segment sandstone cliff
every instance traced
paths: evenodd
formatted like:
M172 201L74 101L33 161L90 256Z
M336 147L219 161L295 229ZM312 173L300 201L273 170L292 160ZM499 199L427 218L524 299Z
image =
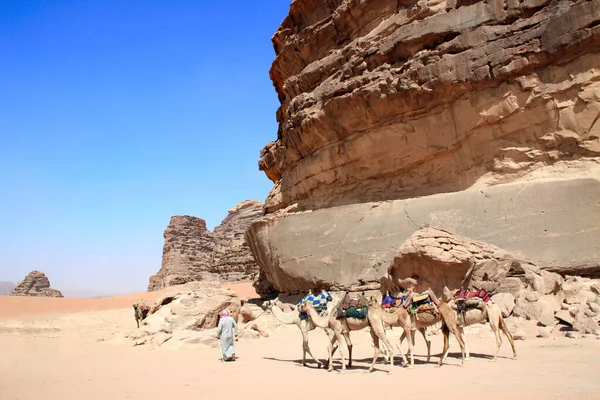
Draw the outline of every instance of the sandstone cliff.
M149 291L158 290L169 286L183 284L188 282L218 278L227 281L250 279L258 270L244 236L246 230L251 221L261 216L263 212L262 203L248 200L241 203L229 211L228 215L220 226L216 227L214 233L207 229L206 223L203 219L191 216L173 216L164 234L165 241L163 249L162 267L158 273L150 278Z
M562 273L599 275L600 169L600 1L486 1L428 0L406 2L339 0L324 2L297 0L291 3L289 14L273 38L276 55L270 74L280 100L278 139L264 148L258 165L275 184L265 204L267 216L251 225L248 236L255 258L277 290L286 291L306 290L315 285L348 288L375 286L400 245L422 224L430 224L499 246L546 269Z
M62 293L58 290L50 288L50 284L49 280L43 272L34 270L27 275L24 280L20 281L16 286L10 295L17 296L26 296L49 297L63 297Z

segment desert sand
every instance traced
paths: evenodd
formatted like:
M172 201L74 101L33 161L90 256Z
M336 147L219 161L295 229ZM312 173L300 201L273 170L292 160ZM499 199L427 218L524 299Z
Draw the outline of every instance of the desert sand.
M373 373L366 372L373 352L368 331L353 334L355 363L352 369L340 374L339 357L335 358L336 371L329 373L312 365L301 367L301 335L295 326L280 326L268 338L242 339L235 345L239 360L231 364L220 361L219 349L187 344L177 348L134 347L122 334L136 328L131 303L141 298L151 301L163 293L154 292L100 299L57 299L0 297L0 400L77 399L205 399L230 397L250 399L361 398L400 398L423 399L438 398L517 399L526 398L549 399L600 399L600 341L593 338L576 339L554 338L517 341L518 361L511 360L510 346L504 341L498 362L489 362L494 345L494 338L484 330L481 338L472 334L467 336L472 358L461 368L457 345L453 340L448 364L438 369L434 365L442 345L442 338L434 335L432 349L435 356L430 364L425 362L425 346L421 337L417 338L415 369L401 368L399 360L391 376L387 374L387 366L380 362ZM320 329L310 333L311 346L319 359L326 358L326 336ZM230 285L241 297L253 297L252 287L247 284ZM395 344L401 333L401 329L393 329L387 333Z

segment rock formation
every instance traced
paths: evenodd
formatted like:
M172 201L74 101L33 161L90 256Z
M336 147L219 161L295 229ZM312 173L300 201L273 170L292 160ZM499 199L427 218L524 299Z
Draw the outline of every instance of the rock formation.
M516 258L508 252L490 244L456 235L446 231L433 228L425 228L414 233L401 247L388 268L387 273L381 280L381 291L398 291L406 278L413 277L418 283L415 290L420 291L430 288L442 298L461 288L472 290L485 289L501 307L505 317L511 316L534 322L540 327L539 334L544 336L545 328L562 330L565 324L575 331L586 334L600 334L600 286L595 286L596 282L586 278L570 277L565 280L558 274L542 270L534 264ZM557 326L560 321L563 325Z
M216 333L216 329L222 310L227 309L234 318L238 320L239 338L255 338L261 336L268 336L268 332L277 324L272 316L264 314L258 306L242 302L231 290L221 288L218 281L189 282L188 284L173 286L173 291L165 294L154 303L138 329L126 333L125 337L131 339L134 345L148 345L156 347L165 345L194 344L201 344L211 346L218 346L218 339ZM136 324L132 317L132 325Z
M10 295L16 286L13 282L3 281L1 282L0 283L0 295Z
M250 279L258 270L244 236L246 230L251 221L261 216L263 212L261 203L257 201L245 201L230 210L220 226L216 227L214 233L207 229L206 223L203 219L191 216L173 216L164 234L165 241L163 249L162 267L158 273L150 278L149 291L158 290L169 286L183 284L187 282L209 279L217 277L225 281L232 281Z
M376 283L398 248L420 225L429 224L496 245L549 271L575 275L600 276L598 244L600 238L600 122L600 0L551 1L478 1L430 0L407 2L337 0L318 4L308 0L294 0L288 16L272 38L276 54L270 73L281 104L277 112L278 138L262 150L259 166L275 184L265 203L266 216L252 224L247 234L254 256L269 281L280 291L297 291L320 285L342 288L369 287Z
M34 270L27 275L24 280L20 281L16 286L10 295L17 296L26 296L49 297L63 297L60 291L55 289L50 288L50 284L49 280L43 272Z

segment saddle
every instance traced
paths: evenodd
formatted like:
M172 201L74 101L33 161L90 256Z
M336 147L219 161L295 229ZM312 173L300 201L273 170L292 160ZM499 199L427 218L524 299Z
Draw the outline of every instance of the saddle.
M315 309L317 313L321 316L327 316L327 304L332 300L332 296L327 292L323 292L315 296L311 293L307 294L297 305L299 308L303 303L309 302ZM305 313L300 313L300 320L308 319L308 315Z
M428 293L424 293L419 295L415 295L412 300L411 306L411 310L412 316L422 312L429 312L434 313L437 309L435 305L432 301Z
M361 319L366 319L368 312L368 306L358 307L351 306L351 307L345 309L340 307L337 312L337 318L340 319L352 318Z
M386 296L382 301L382 305L381 303L382 308L387 309L396 308L401 307L404 302L406 299L404 296L400 298L394 298L390 296Z

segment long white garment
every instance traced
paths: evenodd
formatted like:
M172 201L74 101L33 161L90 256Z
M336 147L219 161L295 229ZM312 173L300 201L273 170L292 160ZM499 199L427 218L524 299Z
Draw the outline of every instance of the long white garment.
M238 330L236 321L230 316L220 318L217 329L217 334L220 340L223 360L227 361L235 353L234 344L234 335L237 336Z

